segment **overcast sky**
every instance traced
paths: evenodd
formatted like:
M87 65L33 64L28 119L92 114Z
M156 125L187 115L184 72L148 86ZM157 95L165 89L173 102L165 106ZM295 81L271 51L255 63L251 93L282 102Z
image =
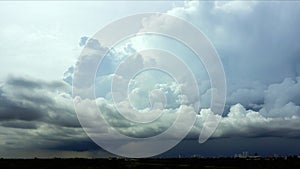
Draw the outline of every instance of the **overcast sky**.
M177 47L177 42L160 38L147 41L143 38L132 39L120 45L113 54L100 65L103 70L98 70L95 82L100 88L96 89L96 100L110 124L122 133L129 136L144 137L152 136L165 130L174 120L174 112L192 109L182 109L178 99L184 97L177 90L181 84L174 84L171 77L154 72L138 76L131 85L129 95L133 106L138 109L144 109L149 106L147 91L155 85L155 90L167 93L167 113L161 120L143 127L129 123L116 114L111 101L110 85L116 68L125 56L145 47L153 42L158 46L178 52L196 76L202 105L201 110L197 111L197 122L190 133L182 142L161 156L177 156L181 154L188 156L195 154L210 156L232 155L246 151L263 155L281 154L288 155L300 153L300 42L300 2L293 1L287 2L232 2L228 1L214 2L170 2L145 2L126 1L116 2L97 1L87 2L17 2L0 2L0 157L105 157L111 155L91 141L82 128L75 113L72 96L72 74L76 66L94 61L94 55L83 57L79 55L84 47L100 51L106 48L101 42L93 38L94 34L106 25L120 18L138 13L153 12L165 13L179 17L191 23L204 33L215 47L223 64L227 83L227 98L223 115L219 126L209 140L203 144L198 144L198 135L205 117L212 112L208 109L211 90L208 77L202 65L190 59L192 54L183 47ZM146 65L150 61L141 56L137 56L128 61L136 65ZM120 104L120 109L127 110L127 105ZM194 93L189 86L186 93ZM165 30L171 25L164 25ZM168 63L161 58L161 63ZM157 21L149 21L155 25ZM127 75L125 70L123 77Z

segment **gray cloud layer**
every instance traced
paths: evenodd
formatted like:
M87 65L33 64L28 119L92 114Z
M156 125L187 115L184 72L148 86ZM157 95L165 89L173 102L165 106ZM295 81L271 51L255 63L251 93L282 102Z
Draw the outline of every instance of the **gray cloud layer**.
M300 6L298 2L217 2L213 3L209 2L198 3L188 3L185 8L174 8L168 12L190 20L195 24L210 38L216 47L224 64L228 85L228 104L242 103L245 107L254 108L258 104L262 106L265 102L264 92L268 87L274 83L280 83L286 78L290 78L295 81L300 74L299 41L296 37L300 34L300 23L298 19ZM281 96L278 92L273 98ZM296 89L290 89L297 93Z
M50 82L33 79L29 77L24 78L14 77L9 77L5 83L1 84L0 91L0 136L1 140L0 144L0 148L2 152L20 149L25 151L39 149L63 149L75 144L76 141L79 145L74 147L74 150L86 150L95 146L86 136L81 127L74 112L72 100L70 94L70 86L62 81L54 81ZM82 144L80 142L90 142L90 147L86 144Z

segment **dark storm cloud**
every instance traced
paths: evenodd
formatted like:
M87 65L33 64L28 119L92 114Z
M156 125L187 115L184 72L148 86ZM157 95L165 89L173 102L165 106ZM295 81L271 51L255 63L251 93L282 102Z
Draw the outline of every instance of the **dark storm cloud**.
M10 77L0 88L1 93L0 98L0 121L14 120L31 121L39 121L67 127L80 127L80 125L73 110L71 97L69 94L71 89L63 82L50 82L40 81L28 78L26 79L24 78Z
M98 145L91 140L89 139L79 139L77 140L68 140L60 143L54 146L50 147L46 148L48 149L57 150L64 150L81 151L89 151L102 150Z
M39 127L35 124L37 123L25 121L16 120L18 121L8 121L0 123L1 126L6 127L12 128L27 129L36 129Z
M21 103L17 103L13 101L6 98L5 96L1 95L0 102L0 121L11 120L22 120L29 121L41 119L43 118L43 113L42 115L41 110L38 110L32 107L28 107L25 105Z
M42 86L42 84L36 81L30 80L24 78L18 77L20 78L9 77L6 82L6 84L11 85L15 87L27 88L30 89L41 88Z
M47 89L52 91L53 90L60 90L69 88L64 84L59 81L54 81L48 82L36 79L34 79L30 77L18 77L10 76L10 78L9 76L5 82L5 84L15 87L25 88L28 89Z

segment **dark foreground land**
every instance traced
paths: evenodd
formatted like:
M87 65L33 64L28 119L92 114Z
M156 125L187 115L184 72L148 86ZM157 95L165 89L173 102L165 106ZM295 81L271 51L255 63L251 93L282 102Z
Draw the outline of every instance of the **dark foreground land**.
M112 159L0 159L0 168L7 169L106 169L110 168L114 169L129 168L137 169L136 168L150 169L154 168L163 169L186 168L213 169L233 169L237 168L250 169L250 168L257 169L300 169L300 159L296 158L282 159L284 158L270 159L266 158L262 159L244 159L222 158L215 159L203 158L199 159L195 158L188 158L158 159L120 159L114 158Z

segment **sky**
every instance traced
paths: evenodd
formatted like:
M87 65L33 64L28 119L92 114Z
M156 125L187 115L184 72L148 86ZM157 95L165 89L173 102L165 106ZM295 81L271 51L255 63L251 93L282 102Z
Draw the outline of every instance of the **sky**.
M172 133L172 137L186 136L177 145L158 157L176 157L180 154L187 157L195 154L205 156L230 156L247 150L250 154L269 155L277 154L288 155L300 154L300 42L298 37L300 33L300 3L296 1L281 2L231 1L190 1L186 2L176 1L162 1L148 2L126 1L56 2L25 2L17 1L13 2L3 1L0 6L0 157L8 158L57 157L107 157L113 155L92 141L91 134L84 131L94 131L82 124L96 124L100 140L106 143L110 141L111 128L107 129L106 124L95 121L93 112L88 109L95 102L108 124L123 135L140 138L150 137L166 131L174 121L177 115L182 113L183 119L177 129ZM130 38L116 45L111 53L99 64L95 76L95 100L76 88L78 84L90 87L86 73L90 73L91 65L98 66L99 57L107 48L104 41L97 37L97 32L109 24L123 17L146 12L158 12L178 17L192 24L206 36L214 47L221 61L226 78L226 101L223 115L215 115L220 119L220 123L210 138L202 144L197 143L199 135L207 116L213 114L210 108L210 102L212 90L208 73L203 65L190 50L175 39L147 35ZM150 18L144 23L136 23L142 25L142 31L154 29L161 31L173 31L178 28L163 17ZM139 67L156 64L169 65L168 69L175 72L176 78L165 72L154 70L133 74ZM148 124L134 124L118 114L122 111L126 117L142 121L157 115L157 110L163 110L164 114L159 119ZM156 49L163 49L179 56L171 58L164 53L149 53L131 56L136 52L147 48ZM128 141L122 148L137 151L142 148ZM180 131L189 123L193 124L191 131L185 135ZM195 113L195 123L189 120L189 113ZM81 96L80 105L74 94L73 79L75 86L75 94ZM128 82L126 90L118 89L124 82ZM122 102L123 95L128 95L129 102ZM112 81L117 85L115 91L111 92ZM194 108L197 101L201 104L199 110ZM88 116L83 121L80 112ZM142 117L133 113L141 110ZM159 106L150 110L150 106ZM157 99L161 104L156 104ZM197 88L193 86L195 81Z

